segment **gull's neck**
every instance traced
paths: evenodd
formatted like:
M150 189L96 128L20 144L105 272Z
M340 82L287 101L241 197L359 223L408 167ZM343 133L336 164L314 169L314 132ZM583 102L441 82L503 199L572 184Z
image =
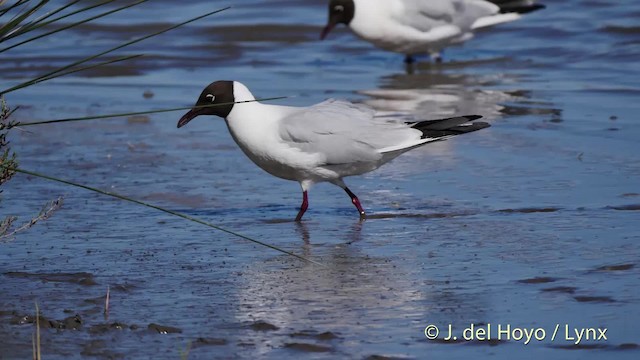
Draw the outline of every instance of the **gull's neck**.
M245 85L236 81L234 83L234 99L236 103L227 117L227 123L235 123L258 120L263 123L268 123L270 120L277 121L283 117L298 110L298 107L285 106L270 104L265 104L255 101L255 97ZM250 102L239 103L237 102L250 101Z
M248 88L243 84L239 82L235 81L234 80L233 88L234 98L236 102L255 100L255 98Z
M240 82L234 81L233 88L234 102L236 102L226 119L228 123L232 122L233 123L244 120L244 121L252 119L261 113L261 109L264 105L256 101L254 96L246 86Z

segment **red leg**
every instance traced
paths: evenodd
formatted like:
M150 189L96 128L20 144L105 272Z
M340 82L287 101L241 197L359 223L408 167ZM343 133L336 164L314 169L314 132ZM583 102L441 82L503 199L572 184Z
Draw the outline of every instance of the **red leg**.
M299 213L298 213L296 218L295 221L300 222L302 218L308 207L308 200L307 191L303 191L303 201L300 208Z
M344 189L350 197L352 201L352 202L356 207L360 215L361 220L366 218L366 216L365 212L363 209L361 205L359 200L355 194L349 190L347 186Z

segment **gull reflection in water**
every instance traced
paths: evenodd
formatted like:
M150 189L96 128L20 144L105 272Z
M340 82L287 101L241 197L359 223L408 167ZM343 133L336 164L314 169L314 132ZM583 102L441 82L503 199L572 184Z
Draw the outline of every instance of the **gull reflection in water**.
M381 79L381 87L377 89L363 90L357 92L370 97L362 102L377 110L381 116L402 114L421 120L467 114L478 114L483 116L485 120L494 120L502 115L505 107L503 103L522 99L523 91L510 92L487 88L497 83L511 82L515 79L505 79L506 75L494 75L488 76L470 75L460 73L452 74L432 71L418 74L394 74Z
M358 222L341 235L349 242L328 241L326 226L319 223L303 223L294 224L304 254L322 262L327 268L312 265L284 266L274 261L273 266L252 266L243 270L241 276L242 282L237 288L234 297L234 318L238 323L246 325L262 322L273 325L270 331L247 330L254 354L267 354L287 343L299 342L326 345L339 342L348 347L364 339L389 341L388 329L395 329L394 338L422 340L425 320L441 322L485 318L488 307L487 296L484 292L485 286L477 286L476 281L484 282L483 277L458 281L456 273L444 274L437 264L428 262L416 268L406 264L416 264L413 253L396 253L385 250L388 238L375 230L363 234L368 224ZM319 334L336 338L330 342L317 341ZM359 242L361 236L367 240Z

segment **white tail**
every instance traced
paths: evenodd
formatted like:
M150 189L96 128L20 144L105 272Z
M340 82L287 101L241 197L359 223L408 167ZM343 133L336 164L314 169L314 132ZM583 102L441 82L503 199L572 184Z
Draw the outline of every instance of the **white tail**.
M473 23L472 28L474 30L499 24L507 22L515 21L521 17L521 15L517 13L507 13L503 14L499 14L480 18Z

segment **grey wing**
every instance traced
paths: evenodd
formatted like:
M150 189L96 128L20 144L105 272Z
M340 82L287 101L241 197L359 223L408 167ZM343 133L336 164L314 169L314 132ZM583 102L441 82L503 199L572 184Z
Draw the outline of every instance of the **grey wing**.
M403 16L411 27L424 31L429 31L440 26L453 25L463 29L469 29L477 19L497 13L500 9L495 5L486 1L466 0L402 0L405 5L405 10Z
M359 162L377 161L381 156L374 147L364 142L353 139L352 133L357 131L357 125L373 117L373 111L347 102L329 100L289 115L280 122L280 138L290 146L298 149L303 152L311 154L320 154L323 160L323 165L335 165Z
M346 101L329 100L292 114L281 121L279 131L281 139L290 146L310 154L321 154L326 165L332 165L347 164L357 162L377 162L382 156L378 149L393 145L408 138L419 138L413 130L402 124L383 123L375 120L373 110L367 106L354 104Z

